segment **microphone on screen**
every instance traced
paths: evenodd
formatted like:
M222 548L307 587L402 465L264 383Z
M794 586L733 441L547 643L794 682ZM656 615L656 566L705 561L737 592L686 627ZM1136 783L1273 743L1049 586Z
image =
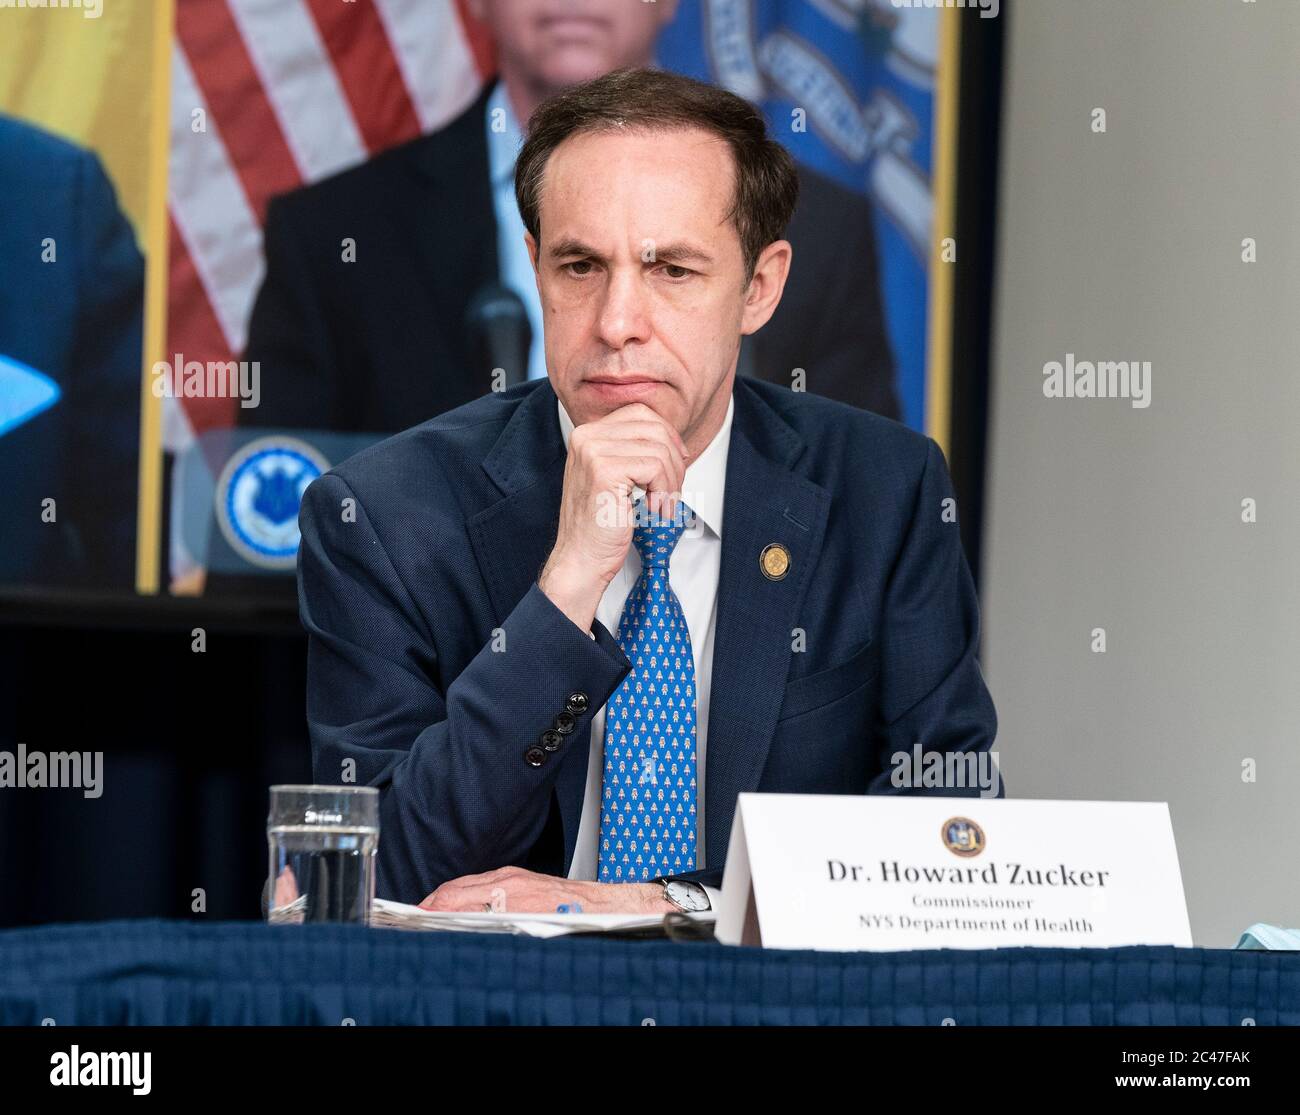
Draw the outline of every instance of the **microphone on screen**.
M531 328L523 301L514 291L494 281L485 285L474 294L469 303L466 317L475 372L486 372L490 378L497 367L504 370L506 388L527 380L528 360L532 337ZM491 381L489 387L495 386L495 381Z

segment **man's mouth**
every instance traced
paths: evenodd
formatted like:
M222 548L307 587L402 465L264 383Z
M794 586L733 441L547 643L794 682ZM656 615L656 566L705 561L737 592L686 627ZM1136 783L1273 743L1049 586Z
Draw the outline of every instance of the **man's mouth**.
M595 394L608 400L623 401L630 401L652 396L665 381L644 377L590 377L585 381L587 385Z
M539 24L542 30L554 36L588 38L605 31L605 21L598 16L561 14L542 18Z

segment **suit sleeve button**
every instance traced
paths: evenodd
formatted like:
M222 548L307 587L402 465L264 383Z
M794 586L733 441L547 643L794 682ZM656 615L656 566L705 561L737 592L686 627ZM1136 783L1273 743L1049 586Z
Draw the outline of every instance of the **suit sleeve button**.
M555 718L553 729L564 735L570 734L574 729L576 725L576 718L571 712L565 711L561 711Z
M524 756L525 760L530 766L539 767L546 761L547 755L540 747L532 746L526 751Z
M569 712L576 715L580 715L587 710L589 703L588 695L583 692L579 691L571 694L567 700L566 707Z
M547 752L553 752L558 749L563 739L563 735L559 732L553 729L548 729L541 734L540 741L542 749Z

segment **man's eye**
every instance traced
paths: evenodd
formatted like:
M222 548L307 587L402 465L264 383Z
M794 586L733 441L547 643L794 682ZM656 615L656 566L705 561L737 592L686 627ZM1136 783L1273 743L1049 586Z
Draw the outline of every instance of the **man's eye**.
M679 265L668 264L664 266L663 270L667 277L671 279L682 279L693 273L690 270Z
M564 264L563 267L572 275L576 277L582 277L588 275L592 266L591 262L587 260L578 260Z

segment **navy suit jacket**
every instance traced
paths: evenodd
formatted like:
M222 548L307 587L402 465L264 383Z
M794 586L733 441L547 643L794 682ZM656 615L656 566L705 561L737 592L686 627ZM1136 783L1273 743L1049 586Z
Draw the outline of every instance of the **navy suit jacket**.
M563 876L573 859L588 767L591 718L632 668L610 631L593 621L594 640L561 612L535 583L554 543L566 456L551 382L539 379L482 397L363 451L311 484L301 508L300 609L309 637L308 715L317 782L372 784L382 789L378 893L415 903L448 879L512 864ZM942 514L952 490L943 457L934 441L895 422L836 401L738 377L727 470L706 763L705 869L678 875L719 886L738 793L748 791L854 794L893 792L890 757L919 745L927 751L981 751L992 746L996 716L977 663L978 609L956 524ZM576 727L539 767L524 757L576 694L587 698ZM788 549L791 569L779 582L764 577L758 555L773 541Z
M134 585L138 446L141 381L144 264L131 227L117 203L112 184L95 154L18 120L0 114L0 342L0 353L30 366L54 380L63 394L53 406L0 436L0 582L37 582L50 585L129 589ZM55 498L58 516L53 524L42 521L42 499ZM53 241L56 261L43 262L43 243Z

